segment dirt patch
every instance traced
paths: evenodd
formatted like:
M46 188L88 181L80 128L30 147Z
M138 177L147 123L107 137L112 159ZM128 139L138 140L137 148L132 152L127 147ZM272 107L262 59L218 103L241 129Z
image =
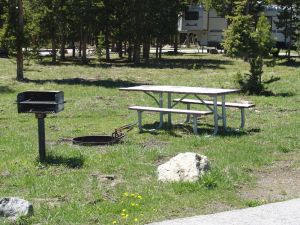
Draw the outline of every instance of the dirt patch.
M300 177L299 156L294 157L289 157L290 159L279 161L275 161L271 166L265 167L253 173L258 178L255 186L251 187L247 186L243 187L239 190L242 199L249 200L265 200L266 202L270 202L281 201L294 198L300 198Z
M37 206L41 207L41 205L46 205L51 208L53 208L57 207L66 202L68 202L68 199L65 197L59 197L55 198L36 198L32 199L34 205L39 205Z
M102 174L98 172L95 172L91 174L91 177L95 178L99 183L98 185L100 186L102 185L106 186L113 187L120 183L121 183L122 180L116 176L114 175L112 175Z
M142 147L145 149L158 149L165 148L168 144L168 142L161 141L156 139L152 139L152 138L142 143Z

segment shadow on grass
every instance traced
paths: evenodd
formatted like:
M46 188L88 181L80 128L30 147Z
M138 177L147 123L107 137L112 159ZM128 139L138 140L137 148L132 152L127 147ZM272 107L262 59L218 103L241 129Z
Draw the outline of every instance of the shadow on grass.
M223 128L223 126L219 126L218 128L218 132L217 136L226 137L234 137L247 135L255 133L259 133L261 131L259 128L245 129L240 129L227 127L227 128L226 132ZM183 133L190 134L194 134L192 124L174 124L174 125L170 127L167 123L164 123L162 128L159 130L162 130L167 132L171 135L169 136L177 137L181 137L183 136L175 132L178 130L182 132ZM214 126L213 126L209 124L203 124L202 122L201 127L198 127L198 135L212 135L214 131ZM144 124L143 127L144 128L148 130L153 129L157 127L159 123L157 122L153 124ZM155 135L160 134L156 131L141 131L141 133L149 133Z
M68 157L60 156L48 155L43 163L47 165L61 165L65 166L69 168L80 168L82 167L84 163L84 159L82 156L78 157Z
M278 81L282 78L278 77L273 77L272 75L271 79L268 80L263 82L265 84L270 84Z
M42 84L49 83L54 83L62 85L74 85L93 86L99 86L107 88L130 87L129 86L143 85L140 83L124 80L119 80L121 79L115 80L110 79L102 80L98 80L94 79L92 80L81 78L77 78L57 79L45 79L39 80L27 79L27 78L23 80L23 82L28 83Z
M0 86L0 93L12 93L15 91L7 86Z
M143 62L138 64L134 64L133 62L129 62L128 59L124 58L112 59L106 63L104 62L100 63L100 64L93 61L82 62L82 61L78 59L69 58L64 61L58 61L55 63L48 61L44 61L40 62L41 65L50 66L64 66L79 65L89 67L100 67L102 68L121 67L148 68L159 69L171 68L172 69L181 68L190 70L192 69L196 70L205 68L214 69L224 69L223 65L231 65L234 63L228 60L214 59L206 59L200 58L196 59L180 58L171 58L157 60L150 58L147 62Z
M129 62L125 63L121 61L111 61L113 62L113 66L118 67L129 67L142 68L163 69L173 69L180 68L189 70L206 69L225 69L223 65L232 65L232 62L228 60L208 59L186 59L175 58L171 59L164 59L158 60L152 59L147 62L138 64L129 63Z
M299 68L300 66L300 61L290 60L286 60L283 62L278 63L278 65L283 66L292 67Z
M267 90L265 90L261 92L260 95L260 96L271 97L291 97L295 96L295 93L291 92L275 93L271 91Z

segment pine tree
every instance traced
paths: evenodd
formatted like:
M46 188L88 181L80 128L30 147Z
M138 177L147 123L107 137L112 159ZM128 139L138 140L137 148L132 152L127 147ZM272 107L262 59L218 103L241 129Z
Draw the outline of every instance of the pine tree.
M278 29L282 29L284 34L285 39L285 43L287 50L288 57L290 60L290 53L293 43L296 43L298 38L299 38L300 18L300 1L298 0L275 0L275 3L281 7L282 9L280 13L278 15L278 19L279 19L276 25Z
M252 94L260 94L264 89L261 78L263 73L263 59L268 56L274 44L274 41L271 36L270 25L266 17L262 14L258 17L258 21L256 21L256 17L249 14L245 14L245 8L247 5L244 1L240 1L236 6L236 16L231 16L231 22L228 28L225 32L225 37L223 45L229 56L242 58L250 64L250 74L247 74L246 76L239 79L239 83L243 91Z

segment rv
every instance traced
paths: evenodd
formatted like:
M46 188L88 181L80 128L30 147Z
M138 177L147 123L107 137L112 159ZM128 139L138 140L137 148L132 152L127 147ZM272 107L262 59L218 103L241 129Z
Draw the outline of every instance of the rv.
M227 28L228 24L226 18L219 16L217 12L213 9L206 11L204 7L200 5L190 5L182 15L178 22L178 31L180 32L181 36L185 36L184 44L190 44L192 43L200 45L200 46L221 47L221 43L223 39L223 31ZM277 16L281 8L275 5L271 5L265 7L264 11L265 15L270 23L271 27L272 35L277 42L277 46L281 48L285 46L285 40L284 35L282 31L276 27L276 23L278 20Z

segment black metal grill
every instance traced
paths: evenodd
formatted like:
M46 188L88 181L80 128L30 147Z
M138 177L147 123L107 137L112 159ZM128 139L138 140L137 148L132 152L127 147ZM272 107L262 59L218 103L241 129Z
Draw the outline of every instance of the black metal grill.
M35 115L38 120L38 126L39 148L39 153L40 161L45 161L46 157L45 136L45 122L44 120L47 114L52 113L57 113L64 110L64 93L61 91L25 91L17 95L17 99L18 113L35 113Z
M63 110L64 108L64 93L61 91L24 91L26 92L19 93L17 97L18 111L18 113L41 113L45 114L52 113L57 113Z

